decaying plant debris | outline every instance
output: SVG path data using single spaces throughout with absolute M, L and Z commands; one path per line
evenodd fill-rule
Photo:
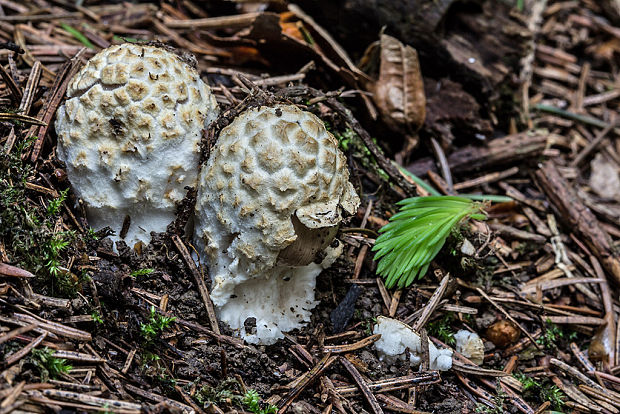
M 620 144 L 618 123 L 620 50 L 617 2 L 528 0 L 522 1 L 434 1 L 378 2 L 370 0 L 301 2 L 299 6 L 275 1 L 258 6 L 244 1 L 132 3 L 0 0 L 0 412 L 138 412 L 465 413 L 620 412 L 620 335 L 618 291 L 620 284 Z M 70 187 L 64 166 L 57 158 L 57 138 L 52 124 L 72 77 L 89 57 L 112 44 L 154 40 L 195 55 L 198 72 L 211 86 L 222 111 L 215 127 L 204 133 L 202 159 L 207 158 L 219 132 L 243 109 L 277 102 L 296 105 L 319 116 L 343 149 L 362 206 L 337 236 L 345 246 L 343 256 L 317 279 L 317 306 L 308 325 L 270 346 L 249 346 L 218 321 L 209 296 L 210 280 L 193 261 L 191 239 L 184 232 L 195 203 L 195 190 L 178 206 L 177 221 L 138 252 L 119 242 L 114 250 L 106 229 L 89 229 L 84 209 Z M 443 195 L 484 194 L 512 198 L 486 207 L 487 222 L 472 222 L 452 233 L 425 277 L 408 288 L 388 290 L 376 271 L 372 248 L 380 228 L 398 211 L 394 203 L 408 196 L 429 194 L 429 189 L 406 173 L 413 173 Z M 479 367 L 455 352 L 450 372 L 428 371 L 428 347 L 421 345 L 421 372 L 412 370 L 406 358 L 389 363 L 377 357 L 373 327 L 378 316 L 396 318 L 439 347 L 455 346 L 454 334 L 463 328 L 484 338 L 484 356 Z

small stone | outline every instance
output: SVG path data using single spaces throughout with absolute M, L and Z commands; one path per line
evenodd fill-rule
M 474 246 L 469 240 L 465 238 L 462 243 L 460 249 L 461 253 L 467 256 L 474 256 L 476 251 L 476 250 Z
M 518 327 L 512 322 L 508 320 L 499 320 L 491 325 L 487 330 L 486 335 L 489 340 L 498 347 L 502 348 L 507 346 L 515 342 L 519 339 L 520 335 L 520 331 Z

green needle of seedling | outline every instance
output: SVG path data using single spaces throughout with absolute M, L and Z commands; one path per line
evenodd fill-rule
M 375 258 L 378 262 L 377 273 L 386 279 L 386 287 L 390 288 L 396 285 L 401 288 L 409 286 L 417 278 L 424 276 L 431 262 L 440 251 L 451 231 L 457 224 L 468 218 L 482 219 L 486 218 L 482 211 L 482 204 L 475 202 L 468 198 L 453 196 L 431 196 L 408 198 L 397 203 L 400 207 L 400 211 L 391 218 L 389 223 L 380 229 L 381 234 L 377 239 L 373 248 L 376 253 Z

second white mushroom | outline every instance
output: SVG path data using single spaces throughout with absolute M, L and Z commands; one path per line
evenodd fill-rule
M 244 112 L 222 131 L 210 157 L 201 172 L 197 198 L 195 237 L 202 258 L 208 266 L 213 283 L 211 297 L 217 308 L 219 317 L 248 342 L 270 344 L 283 337 L 282 333 L 300 327 L 309 320 L 311 309 L 316 305 L 314 291 L 316 276 L 339 256 L 341 248 L 333 239 L 343 216 L 354 214 L 359 204 L 359 198 L 350 182 L 345 158 L 338 148 L 338 143 L 316 116 L 288 104 L 272 107 L 253 108 Z

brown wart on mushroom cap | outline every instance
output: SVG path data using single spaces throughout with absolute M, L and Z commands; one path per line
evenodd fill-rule
M 174 218 L 175 204 L 184 198 L 187 186 L 195 187 L 197 180 L 202 130 L 216 118 L 218 110 L 214 96 L 195 70 L 184 59 L 162 47 L 127 43 L 108 48 L 95 55 L 71 81 L 67 90 L 67 101 L 59 108 L 55 125 L 58 136 L 58 157 L 66 163 L 68 176 L 77 195 L 85 202 L 90 226 L 94 228 L 109 226 L 117 233 L 113 240 L 123 239 L 132 247 L 138 242 L 149 243 L 151 231 L 162 232 Z M 120 235 L 124 222 L 129 224 L 124 235 Z
M 200 254 L 208 265 L 213 282 L 211 298 L 218 309 L 220 318 L 238 332 L 247 342 L 269 344 L 283 337 L 282 333 L 299 327 L 309 319 L 311 309 L 315 306 L 314 289 L 316 276 L 339 256 L 341 247 L 332 243 L 343 214 L 354 214 L 359 204 L 359 198 L 350 182 L 345 158 L 338 148 L 338 143 L 317 117 L 294 106 L 280 105 L 273 107 L 252 108 L 242 113 L 222 131 L 209 159 L 202 169 L 197 198 L 195 235 Z M 248 318 L 256 318 L 256 333 L 247 332 L 244 323 Z

